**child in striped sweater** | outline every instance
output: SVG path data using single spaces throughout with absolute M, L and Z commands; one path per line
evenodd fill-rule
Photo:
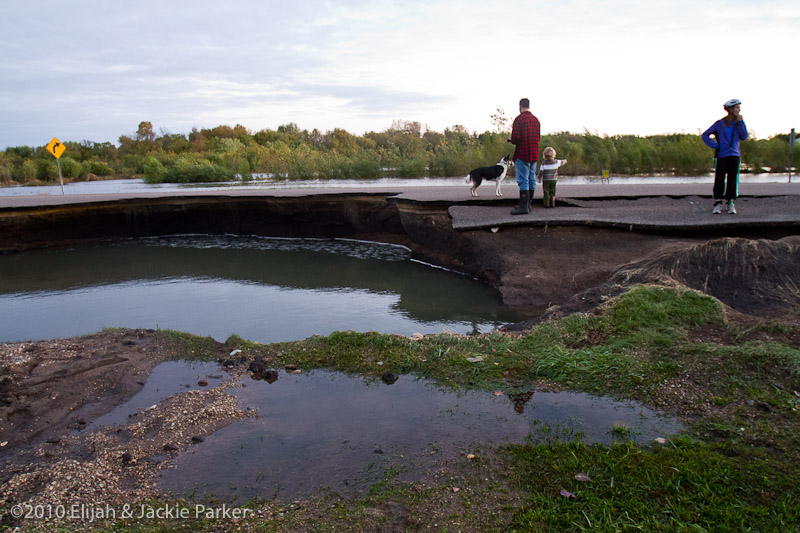
M 555 149 L 549 146 L 544 149 L 543 153 L 544 159 L 541 163 L 537 173 L 537 177 L 538 181 L 543 182 L 543 203 L 544 207 L 555 207 L 555 200 L 558 168 L 566 164 L 567 160 L 559 160 L 555 159 L 556 153 Z

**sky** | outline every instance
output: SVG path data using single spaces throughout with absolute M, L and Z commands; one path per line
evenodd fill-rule
M 340 128 L 356 135 L 389 129 L 395 121 L 416 121 L 437 132 L 458 125 L 474 133 L 495 129 L 491 117 L 501 109 L 510 122 L 518 113 L 519 98 L 528 97 L 544 133 L 589 131 L 600 135 L 682 133 L 700 133 L 724 114 L 722 103 L 734 97 L 743 101 L 741 112 L 752 135 L 762 139 L 800 127 L 797 60 L 800 43 L 800 3 L 796 0 L 553 0 L 543 1 L 435 0 L 361 1 L 347 0 L 236 0 L 40 1 L 0 0 L 0 151 L 10 146 L 43 146 L 52 139 L 117 143 L 121 135 L 134 135 L 140 122 L 150 121 L 156 133 L 188 134 L 193 129 L 241 125 L 253 132 L 295 122 L 301 129 L 327 131 Z

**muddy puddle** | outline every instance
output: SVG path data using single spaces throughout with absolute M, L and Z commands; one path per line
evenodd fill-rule
M 649 441 L 679 432 L 682 426 L 674 419 L 663 417 L 643 406 L 577 393 L 542 392 L 500 395 L 490 391 L 455 391 L 436 386 L 433 382 L 406 374 L 391 383 L 323 370 L 291 375 L 282 371 L 273 383 L 243 377 L 228 390 L 252 416 L 218 430 L 173 459 L 172 467 L 161 472 L 159 490 L 198 499 L 210 496 L 235 503 L 254 499 L 286 499 L 330 489 L 346 495 L 361 494 L 375 482 L 395 474 L 406 480 L 420 479 L 430 470 L 448 462 L 467 460 L 467 454 L 480 455 L 482 447 L 508 443 L 524 443 L 529 437 L 535 441 L 572 440 L 609 444 L 617 440 Z M 199 380 L 213 387 L 225 372 L 213 364 L 173 362 L 159 365 L 139 395 L 94 424 L 123 423 L 131 413 L 154 404 L 171 394 L 196 387 Z
M 210 362 L 167 361 L 156 366 L 140 391 L 132 398 L 105 415 L 94 420 L 87 428 L 91 429 L 108 425 L 125 425 L 131 416 L 150 407 L 175 394 L 190 390 L 202 390 L 218 386 L 229 375 L 216 363 Z

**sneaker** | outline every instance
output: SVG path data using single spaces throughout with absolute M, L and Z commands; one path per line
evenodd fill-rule
M 714 206 L 712 210 L 712 214 L 721 214 L 722 202 L 715 202 Z
M 730 214 L 737 214 L 733 200 L 728 202 L 728 206 L 727 213 Z

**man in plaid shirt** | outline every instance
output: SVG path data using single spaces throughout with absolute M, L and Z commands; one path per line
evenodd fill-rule
M 513 215 L 530 213 L 530 203 L 533 199 L 534 192 L 536 187 L 536 175 L 538 160 L 538 149 L 540 138 L 540 122 L 530 111 L 530 103 L 528 98 L 522 98 L 519 104 L 520 113 L 514 120 L 511 137 L 508 141 L 516 146 L 514 156 L 516 172 L 516 179 L 520 189 L 520 203 L 511 213 Z

